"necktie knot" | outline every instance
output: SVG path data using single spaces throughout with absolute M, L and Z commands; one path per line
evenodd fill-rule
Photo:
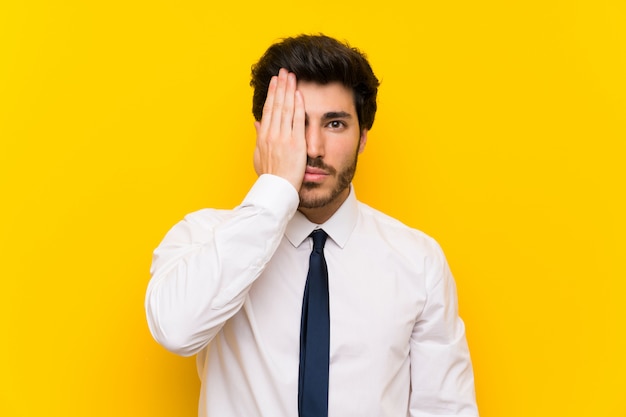
M 312 237 L 313 241 L 313 250 L 319 253 L 324 249 L 325 242 L 328 236 L 326 232 L 322 229 L 316 229 L 309 235 Z

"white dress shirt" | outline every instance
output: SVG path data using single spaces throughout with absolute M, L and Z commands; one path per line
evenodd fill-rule
M 206 209 L 190 214 L 172 228 L 155 251 L 146 298 L 146 308 L 149 327 L 156 340 L 170 351 L 184 356 L 198 354 L 198 367 L 202 382 L 199 410 L 200 417 L 297 417 L 300 320 L 302 301 L 312 243 L 308 236 L 315 227 L 322 227 L 329 236 L 325 248 L 329 276 L 330 330 L 329 417 L 477 416 L 473 374 L 463 323 L 458 315 L 455 284 L 442 251 L 433 239 L 357 201 L 353 191 L 337 212 L 323 225 L 312 224 L 297 209 L 299 200 L 297 192 L 286 180 L 270 175 L 261 175 L 241 205 L 233 210 Z

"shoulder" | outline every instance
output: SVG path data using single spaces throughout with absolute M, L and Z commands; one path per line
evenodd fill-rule
M 354 248 L 377 262 L 382 262 L 389 271 L 396 276 L 409 277 L 411 282 L 419 282 L 426 288 L 434 288 L 439 282 L 450 277 L 449 269 L 445 255 L 439 243 L 432 237 L 422 231 L 407 225 L 399 220 L 369 206 L 359 202 L 359 217 L 351 240 L 354 244 Z
M 436 240 L 421 230 L 411 227 L 401 221 L 382 212 L 362 202 L 358 202 L 359 208 L 359 215 L 358 226 L 356 230 L 360 238 L 364 238 L 368 236 L 372 239 L 379 240 L 380 243 L 402 253 L 411 253 L 414 255 L 417 253 L 430 257 L 439 257 L 443 256 L 442 249 Z

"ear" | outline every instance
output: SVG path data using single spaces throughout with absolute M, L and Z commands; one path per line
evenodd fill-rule
M 368 129 L 363 129 L 360 136 L 358 152 L 360 155 L 364 150 L 367 140 Z

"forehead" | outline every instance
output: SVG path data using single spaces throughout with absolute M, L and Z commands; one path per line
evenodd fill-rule
M 337 81 L 327 84 L 321 84 L 305 81 L 299 81 L 297 88 L 302 94 L 306 113 L 310 116 L 321 115 L 330 112 L 345 112 L 356 116 L 356 111 L 354 101 L 353 91 Z

